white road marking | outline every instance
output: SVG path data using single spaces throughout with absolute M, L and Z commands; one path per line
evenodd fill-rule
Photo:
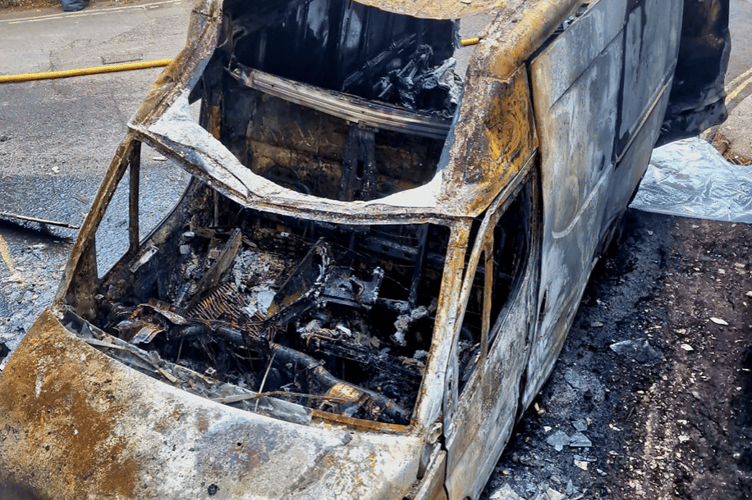
M 167 0 L 152 3 L 115 7 L 92 10 L 84 10 L 76 12 L 71 12 L 30 17 L 14 19 L 0 20 L 0 24 L 6 24 L 10 25 L 31 23 L 68 18 L 89 17 L 104 14 L 121 12 L 125 12 L 131 10 L 147 10 L 170 5 L 182 3 L 182 0 Z

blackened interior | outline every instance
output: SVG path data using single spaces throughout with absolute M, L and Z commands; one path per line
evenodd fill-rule
M 436 174 L 446 138 L 422 136 L 411 130 L 396 132 L 358 123 L 253 89 L 236 79 L 238 68 L 258 71 L 331 91 L 334 97 L 340 92 L 365 100 L 389 105 L 420 117 L 444 120 L 448 126 L 457 108 L 463 83 L 455 73 L 452 55 L 458 43 L 457 22 L 420 19 L 393 14 L 346 0 L 226 2 L 220 41 L 193 96 L 202 98 L 202 125 L 212 131 L 242 163 L 256 173 L 289 189 L 315 196 L 345 201 L 377 199 L 428 183 Z
M 166 225 L 144 244 L 140 253 L 118 263 L 102 281 L 94 325 L 120 338 L 158 353 L 160 357 L 229 383 L 314 408 L 377 421 L 406 424 L 414 408 L 431 340 L 450 229 L 436 225 L 343 225 L 268 214 L 244 208 L 195 182 L 183 203 Z M 216 281 L 205 281 L 222 261 L 227 265 Z
M 224 21 L 219 51 L 215 58 L 232 59 L 241 64 L 282 77 L 318 86 L 326 89 L 346 92 L 370 99 L 379 97 L 373 87 L 392 70 L 404 67 L 415 53 L 430 54 L 427 64 L 437 67 L 452 56 L 458 40 L 456 22 L 416 18 L 394 14 L 347 0 L 316 0 L 300 1 L 268 0 L 255 2 L 227 1 L 224 5 Z

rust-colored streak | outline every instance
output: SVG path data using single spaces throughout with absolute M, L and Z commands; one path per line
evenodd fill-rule
M 50 492 L 58 499 L 107 498 L 135 498 L 138 462 L 128 455 L 128 445 L 124 438 L 113 431 L 124 408 L 110 390 L 113 384 L 102 365 L 111 364 L 106 360 L 95 360 L 82 349 L 75 351 L 64 349 L 66 334 L 48 309 L 41 316 L 4 370 L 0 393 L 17 395 L 13 398 L 5 397 L 0 403 L 0 480 L 7 480 Z M 15 457 L 33 457 L 37 470 L 17 467 Z M 80 372 L 102 374 L 98 377 L 81 379 Z M 90 380 L 89 385 L 83 386 L 81 380 Z
M 499 89 L 493 93 L 499 97 L 492 101 L 486 118 L 484 132 L 487 138 L 491 156 L 494 161 L 512 166 L 515 173 L 519 170 L 527 154 L 535 147 L 532 129 L 529 125 L 531 121 L 531 113 L 528 96 L 526 89 L 527 83 L 525 72 L 518 72 L 510 84 L 498 83 Z

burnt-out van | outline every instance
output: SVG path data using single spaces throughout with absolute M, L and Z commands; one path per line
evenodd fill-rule
M 477 499 L 519 418 L 549 376 L 570 327 L 592 269 L 611 238 L 647 166 L 654 144 L 692 135 L 725 119 L 723 77 L 729 49 L 727 0 L 201 0 L 194 6 L 186 47 L 157 80 L 132 120 L 80 231 L 56 297 L 25 336 L 0 377 L 0 483 L 18 485 L 42 498 L 69 499 L 303 499 Z M 191 178 L 180 201 L 154 229 L 143 231 L 142 157 L 147 149 L 169 159 L 163 165 L 186 172 Z M 111 268 L 98 262 L 97 232 L 118 188 L 128 193 L 127 250 Z M 461 25 L 486 19 L 475 40 L 461 40 Z

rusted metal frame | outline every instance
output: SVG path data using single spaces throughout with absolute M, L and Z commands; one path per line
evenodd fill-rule
M 478 449 L 471 444 L 477 432 L 474 424 L 477 422 L 479 408 L 483 405 L 485 389 L 493 375 L 489 375 L 488 367 L 490 352 L 490 340 L 486 340 L 482 345 L 476 365 L 461 394 L 457 395 L 455 420 L 458 426 L 447 433 L 447 460 L 448 476 L 455 467 L 467 467 L 478 460 Z M 486 211 L 474 241 L 463 279 L 460 302 L 461 309 L 457 314 L 458 318 L 453 331 L 453 356 L 457 357 L 461 326 L 474 281 L 478 265 L 484 265 L 486 260 L 493 255 L 494 230 L 499 221 L 534 174 L 535 170 L 537 154 L 533 151 L 524 163 L 524 168 L 514 176 Z M 486 309 L 486 303 L 490 304 L 492 279 L 488 279 L 493 265 L 486 267 L 487 272 L 484 289 L 484 320 L 490 327 L 490 308 Z M 460 486 L 461 498 L 465 496 L 464 490 Z M 458 495 L 456 489 L 449 494 Z M 457 362 L 453 359 L 449 362 Z
M 491 205 L 499 192 L 522 168 L 527 156 L 537 148 L 538 142 L 534 127 L 526 66 L 522 64 L 508 80 L 470 72 L 462 109 L 453 134 L 454 143 L 451 148 L 449 164 L 444 170 L 445 186 L 444 191 L 448 196 L 444 199 L 446 210 L 457 209 L 459 204 L 449 205 L 450 196 L 464 199 L 464 214 L 468 216 L 478 216 Z
M 500 207 L 496 209 L 497 216 L 493 222 L 494 228 L 501 217 L 529 182 L 532 186 L 530 205 L 531 210 L 530 214 L 531 220 L 531 241 L 538 237 L 540 228 L 533 227 L 536 224 L 541 227 L 541 217 L 535 204 L 535 200 L 538 195 L 540 189 L 538 185 L 540 182 L 538 151 L 536 149 L 527 160 L 523 171 L 519 174 L 522 180 L 515 187 L 513 191 L 505 198 L 504 202 Z M 493 342 L 498 333 L 499 323 L 490 325 L 489 334 L 489 344 Z M 529 256 L 528 266 L 535 259 Z M 532 247 L 528 251 L 529 255 L 533 255 Z
M 221 0 L 200 0 L 194 8 L 189 31 L 195 41 L 193 44 L 189 35 L 189 43 L 158 78 L 149 91 L 149 95 L 133 116 L 129 123 L 130 130 L 125 139 L 118 148 L 106 173 L 97 195 L 85 219 L 76 242 L 72 248 L 69 261 L 52 304 L 54 309 L 59 311 L 63 305 L 74 275 L 78 274 L 84 252 L 95 252 L 94 235 L 113 196 L 115 189 L 123 177 L 135 139 L 134 124 L 147 121 L 149 117 L 157 115 L 159 110 L 166 109 L 180 94 L 179 88 L 186 84 L 197 71 L 198 66 L 206 63 L 216 44 L 217 28 L 221 13 Z M 80 274 L 80 279 L 86 279 Z
M 161 115 L 180 95 L 184 89 L 193 87 L 197 82 L 216 47 L 222 16 L 222 0 L 197 0 L 192 9 L 186 45 L 184 49 L 180 52 L 157 78 L 149 90 L 147 97 L 128 123 L 130 129 L 153 121 Z
M 316 409 L 308 409 L 310 410 L 313 421 L 322 422 L 329 424 L 333 423 L 338 425 L 342 425 L 355 430 L 369 432 L 376 432 L 392 434 L 416 434 L 415 429 L 410 425 L 394 424 L 354 418 L 339 414 L 332 413 Z
M 129 252 L 134 253 L 138 250 L 139 244 L 139 193 L 141 146 L 140 141 L 134 141 L 128 160 L 130 181 L 129 188 Z
M 428 424 L 438 418 L 441 409 L 436 406 L 445 404 L 442 397 L 435 397 L 430 390 L 431 386 L 445 388 L 451 354 L 458 339 L 469 292 L 469 288 L 463 286 L 467 280 L 474 278 L 475 268 L 465 270 L 464 262 L 472 220 L 467 218 L 457 221 L 453 226 L 447 253 L 447 260 L 441 287 L 441 291 L 435 324 L 445 326 L 441 330 L 437 328 L 434 332 L 430 349 L 431 355 L 427 363 L 422 385 L 416 403 L 416 409 L 413 415 L 413 422 Z M 536 148 L 526 158 L 520 171 L 503 188 L 489 207 L 485 218 L 478 233 L 480 235 L 486 234 L 490 225 L 491 231 L 505 210 L 511 205 L 517 192 L 522 189 L 535 167 L 538 152 Z M 470 262 L 477 264 L 483 243 L 479 235 L 475 243 L 475 255 L 471 255 Z M 446 335 L 452 336 L 452 342 L 447 342 Z M 470 379 L 468 385 L 474 382 Z
M 492 252 L 493 239 L 493 230 L 501 217 L 511 204 L 531 176 L 538 150 L 534 150 L 527 158 L 522 169 L 504 188 L 487 210 L 478 232 L 463 279 L 463 283 L 460 301 L 463 305 L 458 314 L 459 319 L 456 326 L 461 325 L 477 267 L 480 261 L 480 253 L 485 252 Z M 459 328 L 455 328 L 455 342 L 459 337 Z M 484 289 L 488 288 L 488 277 L 485 278 Z
M 392 224 L 396 223 L 417 224 L 428 223 L 446 225 L 451 221 L 462 219 L 462 217 L 442 212 L 439 206 L 419 207 L 406 207 L 381 203 L 377 200 L 370 202 L 339 202 L 335 200 L 324 199 L 293 192 L 291 197 L 277 198 L 251 195 L 247 196 L 232 189 L 222 183 L 195 163 L 184 157 L 180 152 L 181 146 L 152 133 L 139 125 L 135 130 L 139 139 L 168 158 L 175 160 L 184 170 L 242 206 L 287 216 L 300 217 L 302 213 L 311 219 L 328 222 L 341 222 L 365 224 Z M 279 187 L 280 192 L 286 188 Z
M 490 299 L 493 280 L 488 271 L 493 269 L 493 232 L 494 228 L 503 214 L 508 208 L 530 177 L 538 151 L 534 151 L 527 159 L 522 170 L 509 182 L 488 209 L 478 231 L 462 281 L 459 300 L 459 308 L 456 321 L 453 328 L 453 346 L 459 341 L 459 335 L 477 268 L 481 254 L 485 252 L 486 272 L 484 287 L 483 322 L 481 344 L 482 348 L 476 369 L 466 384 L 466 390 L 470 389 L 474 384 L 483 383 L 476 378 L 482 377 L 483 372 L 481 368 L 488 354 L 488 349 L 490 326 Z M 492 265 L 486 264 L 489 258 Z M 455 345 L 454 352 L 458 351 Z
M 446 500 L 446 493 L 444 485 L 446 474 L 446 451 L 442 449 L 438 444 L 432 450 L 426 469 L 426 472 L 420 480 L 414 485 L 414 489 L 404 497 L 409 500 Z
M 85 252 L 96 254 L 95 242 L 95 233 L 116 190 L 126 171 L 129 159 L 135 143 L 134 133 L 130 132 L 123 143 L 119 147 L 106 173 L 96 196 L 88 212 L 76 241 L 73 246 L 68 263 L 66 267 L 53 303 L 53 307 L 60 311 L 75 275 L 80 280 L 89 280 L 96 282 L 98 278 L 96 274 L 92 277 L 91 272 L 81 273 L 83 260 L 90 261 L 90 258 L 84 259 Z
M 269 95 L 343 119 L 349 122 L 375 128 L 439 139 L 445 139 L 451 126 L 451 120 L 434 117 L 367 100 L 353 95 L 327 90 L 311 85 L 280 77 L 250 68 L 239 67 L 230 74 L 244 85 Z
M 482 315 L 481 342 L 481 357 L 479 361 L 479 367 L 488 355 L 490 324 L 490 319 L 494 270 L 493 252 L 494 250 L 494 232 L 492 228 L 488 235 L 483 253 L 484 259 L 484 286 Z
M 467 218 L 458 221 L 452 225 L 450 237 L 447 248 L 447 256 L 439 294 L 434 330 L 423 379 L 416 402 L 411 424 L 426 427 L 431 425 L 439 419 L 444 405 L 444 391 L 452 344 L 446 340 L 459 328 L 455 326 L 458 320 L 456 312 L 459 308 L 459 299 L 465 258 L 472 220 Z
M 587 2 L 580 0 L 539 0 L 532 2 L 528 0 L 514 0 L 505 3 L 500 12 L 494 20 L 486 29 L 487 37 L 482 36 L 478 49 L 475 50 L 471 67 L 479 69 L 481 73 L 507 81 L 546 41 L 566 19 L 570 17 L 579 6 Z

